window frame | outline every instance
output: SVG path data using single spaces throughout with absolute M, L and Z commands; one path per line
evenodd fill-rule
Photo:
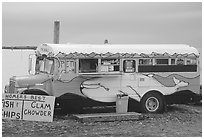
M 193 65 L 197 65 L 197 58 L 186 58 L 185 61 L 186 65 Z M 189 59 L 191 63 L 189 64 L 187 62 Z M 193 60 L 194 62 L 192 62 Z M 195 60 L 196 61 L 194 61 L 194 60 Z
M 132 73 L 136 72 L 136 60 L 132 59 L 124 59 L 122 65 L 123 63 L 123 72 L 126 73 Z M 135 69 L 131 72 L 132 71 L 129 72 L 124 70 L 126 69 L 125 65 L 126 67 L 125 62 L 127 61 L 133 61 L 133 69 Z
M 153 64 L 157 66 L 158 65 L 170 65 L 169 64 L 169 58 L 155 58 L 155 63 Z M 167 60 L 167 64 L 158 64 L 157 61 L 158 60 Z
M 139 58 L 139 64 L 137 65 L 142 66 L 148 66 L 153 65 L 153 58 Z M 141 65 L 140 60 L 150 60 L 151 62 L 151 64 L 142 64 Z
M 104 73 L 119 72 L 120 70 L 120 64 L 121 66 L 120 58 L 101 58 L 100 63 L 100 72 Z M 111 64 L 113 63 L 105 64 L 102 62 L 106 61 L 111 61 L 112 60 L 117 60 L 118 63 L 117 63 Z M 114 68 L 115 70 L 115 66 L 117 66 L 118 70 L 115 71 Z M 106 70 L 102 70 L 102 68 L 108 68 Z M 111 69 L 111 66 L 113 70 L 109 70 Z
M 79 58 L 78 61 L 78 73 L 82 74 L 85 73 L 83 74 L 90 73 L 98 73 L 99 71 L 98 72 L 99 68 L 99 62 L 98 64 L 99 59 L 97 58 Z M 81 60 L 98 60 L 94 63 L 96 64 L 97 64 L 95 69 L 92 71 L 91 70 L 93 69 L 89 68 L 91 69 L 83 69 L 82 71 L 81 67 L 82 69 L 81 64 Z M 94 64 L 90 62 L 89 62 L 89 63 Z M 84 71 L 87 70 L 87 72 Z
M 176 59 L 176 64 L 177 66 L 182 65 L 186 65 L 185 62 L 185 58 L 181 57 L 180 57 Z M 178 60 L 181 60 L 179 59 L 183 60 L 183 64 L 178 64 Z
M 76 68 L 77 63 L 76 59 L 71 59 L 67 58 L 69 59 L 65 58 L 61 58 L 63 59 L 59 59 L 60 63 L 59 70 L 64 73 L 68 73 L 72 72 L 76 73 L 77 71 L 77 66 Z M 69 62 L 73 62 L 73 64 L 72 68 L 73 66 L 72 70 L 69 70 L 68 72 L 68 66 L 67 68 L 68 64 L 68 60 Z
M 177 58 L 176 60 L 176 58 L 170 58 L 170 65 L 176 65 Z M 172 60 L 174 60 L 174 64 L 172 64 Z

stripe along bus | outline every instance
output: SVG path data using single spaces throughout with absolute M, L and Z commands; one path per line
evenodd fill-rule
M 179 44 L 154 44 L 150 45 L 142 44 L 99 44 L 95 45 L 87 44 L 43 44 L 38 47 L 34 56 L 30 56 L 29 63 L 29 71 L 30 75 L 22 77 L 17 77 L 15 76 L 10 78 L 10 84 L 6 87 L 5 92 L 14 93 L 45 95 L 56 96 L 56 102 L 63 108 L 69 110 L 80 110 L 84 107 L 115 105 L 116 103 L 116 95 L 119 93 L 123 93 L 129 96 L 128 111 L 141 109 L 141 112 L 154 113 L 163 112 L 167 104 L 184 103 L 199 101 L 201 100 L 200 83 L 199 54 L 195 48 L 187 45 Z

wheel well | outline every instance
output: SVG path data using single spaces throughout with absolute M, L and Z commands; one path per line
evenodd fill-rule
M 160 92 L 156 90 L 153 90 L 149 91 L 143 95 L 143 97 L 148 94 L 152 93 L 159 94 L 163 99 L 164 97 L 164 95 Z
M 23 94 L 27 94 L 40 95 L 44 95 L 49 96 L 47 95 L 49 94 L 44 91 L 39 89 L 27 89 L 29 90 L 25 90 L 21 93 Z
M 143 95 L 141 99 L 146 95 L 148 94 L 152 94 L 151 93 L 160 95 L 163 100 L 165 105 L 166 105 L 166 99 L 164 95 L 159 91 L 155 90 L 150 90 L 152 91 L 149 91 Z

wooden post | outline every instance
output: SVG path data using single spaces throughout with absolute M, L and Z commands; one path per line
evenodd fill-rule
M 59 44 L 59 39 L 60 25 L 60 21 L 55 21 L 54 24 L 54 38 L 53 43 L 55 44 Z

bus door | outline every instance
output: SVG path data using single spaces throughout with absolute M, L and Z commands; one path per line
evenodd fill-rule
M 131 85 L 135 84 L 136 78 L 136 72 L 135 74 L 136 70 L 136 60 L 128 59 L 127 60 L 123 60 L 123 71 L 124 75 L 123 80 L 124 84 Z
M 137 86 L 136 71 L 136 60 L 132 59 L 124 59 L 122 62 L 123 76 L 122 74 L 121 83 L 121 91 L 123 91 L 123 92 L 128 94 L 129 95 L 135 95 L 135 89 Z

